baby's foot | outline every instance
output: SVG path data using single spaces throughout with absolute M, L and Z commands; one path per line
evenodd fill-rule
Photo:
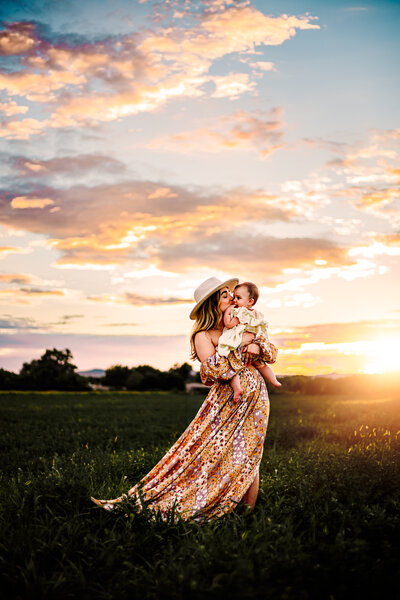
M 91 496 L 91 500 L 97 505 L 108 511 L 110 511 L 114 510 L 118 508 L 117 504 L 124 499 L 121 497 L 111 501 L 96 499 L 92 497 Z
M 281 387 L 283 385 L 275 378 L 277 377 L 273 378 L 270 381 L 273 386 L 277 388 Z
M 234 402 L 238 402 L 240 398 L 243 393 L 243 390 L 244 389 L 240 388 L 235 391 L 233 399 Z

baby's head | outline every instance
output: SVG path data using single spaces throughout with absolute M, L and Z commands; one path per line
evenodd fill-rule
M 254 283 L 250 282 L 245 282 L 237 285 L 234 290 L 234 300 L 235 306 L 241 307 L 252 308 L 258 300 L 259 296 L 259 292 L 258 288 Z

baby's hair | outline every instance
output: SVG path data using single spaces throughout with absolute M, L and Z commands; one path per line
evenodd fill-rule
M 250 282 L 243 282 L 245 283 L 240 283 L 234 288 L 236 289 L 239 287 L 244 286 L 247 288 L 248 292 L 250 298 L 254 300 L 253 305 L 256 304 L 257 301 L 259 297 L 259 290 L 257 286 L 254 283 Z

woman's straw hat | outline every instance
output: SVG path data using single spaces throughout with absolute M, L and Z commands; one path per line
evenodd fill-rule
M 238 284 L 239 280 L 235 278 L 223 282 L 213 276 L 199 285 L 196 289 L 194 293 L 194 297 L 196 305 L 193 309 L 190 314 L 190 319 L 194 320 L 198 309 L 204 301 L 210 297 L 213 293 L 227 286 L 230 291 L 233 291 L 234 287 Z

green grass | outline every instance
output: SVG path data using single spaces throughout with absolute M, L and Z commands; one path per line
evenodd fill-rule
M 3 598 L 111 599 L 218 598 L 330 599 L 382 597 L 384 589 L 390 599 L 399 597 L 400 465 L 400 398 L 276 396 L 271 399 L 271 414 L 261 471 L 261 490 L 254 513 L 235 512 L 228 517 L 203 525 L 172 520 L 168 523 L 148 519 L 145 514 L 111 514 L 90 505 L 89 496 L 114 497 L 129 488 L 157 462 L 190 421 L 202 402 L 200 397 L 168 393 L 118 393 L 0 393 L 0 472 L 0 569 Z

